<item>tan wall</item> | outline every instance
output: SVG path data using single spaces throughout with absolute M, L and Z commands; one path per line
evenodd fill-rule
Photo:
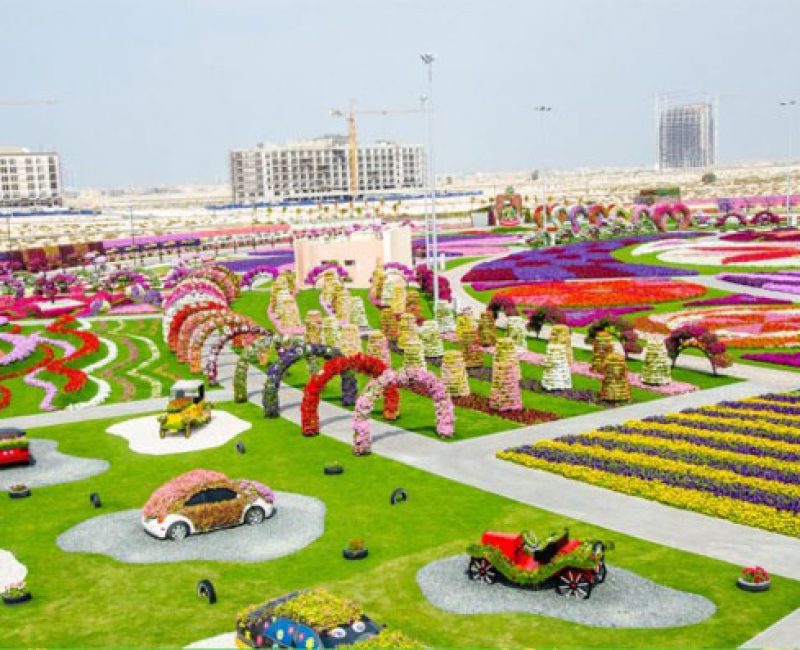
M 356 288 L 365 288 L 369 286 L 370 277 L 376 266 L 391 262 L 399 262 L 410 267 L 412 262 L 411 249 L 411 232 L 409 227 L 398 227 L 383 232 L 383 239 L 371 234 L 355 234 L 348 238 L 341 238 L 328 241 L 321 240 L 299 239 L 294 241 L 295 267 L 298 286 L 302 286 L 306 276 L 310 270 L 326 261 L 335 260 L 345 267 L 353 281 L 349 286 Z

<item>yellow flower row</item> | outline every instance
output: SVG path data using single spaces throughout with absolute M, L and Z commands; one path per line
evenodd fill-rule
M 652 448 L 656 450 L 679 451 L 700 455 L 699 463 L 704 458 L 715 459 L 725 462 L 740 463 L 787 472 L 800 472 L 800 463 L 793 461 L 784 461 L 769 457 L 756 456 L 698 445 L 688 441 L 663 439 L 645 434 L 622 434 L 609 431 L 596 431 L 580 436 L 584 438 L 624 441 L 642 447 Z M 683 460 L 689 465 L 697 464 L 687 460 Z
M 755 422 L 748 420 L 734 420 L 695 413 L 676 413 L 668 417 L 688 422 L 715 424 L 725 424 L 745 426 L 753 430 L 752 437 L 759 437 L 759 431 L 766 431 L 800 439 L 800 427 L 776 424 L 769 422 Z M 706 430 L 698 430 L 698 434 Z
M 551 472 L 623 493 L 642 497 L 676 507 L 695 511 L 750 526 L 754 526 L 791 536 L 800 537 L 800 517 L 787 512 L 777 511 L 772 508 L 684 488 L 668 486 L 658 482 L 629 477 L 624 477 L 600 470 L 563 463 L 554 463 L 525 454 L 511 451 L 499 451 L 496 457 L 532 468 Z
M 679 475 L 689 474 L 719 483 L 745 485 L 776 494 L 781 494 L 800 499 L 800 486 L 780 483 L 756 477 L 745 477 L 730 471 L 695 465 L 689 465 L 683 462 L 634 452 L 628 452 L 620 450 L 609 450 L 598 447 L 577 447 L 568 443 L 557 440 L 545 440 L 536 444 L 537 448 L 550 449 L 560 452 L 580 453 L 586 456 L 609 461 L 614 461 L 640 467 L 669 472 Z
M 800 423 L 800 415 L 791 415 L 775 412 L 768 412 L 757 410 L 734 408 L 718 406 L 708 408 L 710 411 L 728 414 L 739 417 L 743 419 L 750 419 L 760 421 L 769 418 L 779 418 L 787 421 Z
M 797 445 L 781 441 L 734 433 L 714 431 L 671 423 L 664 423 L 648 421 L 631 421 L 623 423 L 625 427 L 641 431 L 656 430 L 685 435 L 700 435 L 707 438 L 738 444 L 747 444 L 761 449 L 784 453 L 798 453 Z

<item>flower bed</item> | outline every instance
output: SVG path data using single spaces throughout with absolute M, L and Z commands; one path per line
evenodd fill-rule
M 800 401 L 800 394 L 770 395 L 635 421 L 586 433 L 537 443 L 499 452 L 497 457 L 533 468 L 544 470 L 618 491 L 800 538 Z
M 732 265 L 757 267 L 761 266 L 770 267 L 800 266 L 800 247 L 790 243 L 786 245 L 768 241 L 757 243 L 732 240 L 722 241 L 715 239 L 683 240 L 676 239 L 644 244 L 634 249 L 632 254 L 634 257 L 642 255 L 656 253 L 659 260 L 672 263 L 719 266 Z
M 707 290 L 703 285 L 677 281 L 649 279 L 617 279 L 599 281 L 595 280 L 566 282 L 562 281 L 544 282 L 500 289 L 494 295 L 501 300 L 508 299 L 516 306 L 540 306 L 545 305 L 563 307 L 600 307 L 667 302 L 703 295 Z
M 518 252 L 503 258 L 489 261 L 476 265 L 461 279 L 465 282 L 473 283 L 473 289 L 483 290 L 518 284 L 573 279 L 645 277 L 668 277 L 678 275 L 692 275 L 696 272 L 651 265 L 630 264 L 615 259 L 612 254 L 615 250 L 638 243 L 657 240 L 662 236 L 656 234 L 610 240 L 574 243 L 562 246 Z M 697 233 L 687 233 L 686 237 L 696 237 Z
M 726 274 L 719 276 L 720 279 L 732 283 L 775 291 L 793 294 L 800 295 L 800 272 L 785 271 L 787 272 L 749 274 Z
M 611 318 L 624 315 L 630 313 L 648 311 L 652 310 L 652 306 L 648 305 L 643 305 L 639 306 L 601 308 L 587 309 L 569 309 L 561 311 L 563 318 L 563 323 L 570 327 L 584 327 L 595 321 L 605 318 Z
M 741 348 L 780 347 L 797 345 L 800 341 L 800 306 L 787 307 L 758 305 L 742 305 L 677 311 L 668 313 L 654 314 L 637 319 L 634 324 L 638 329 L 667 335 L 672 331 L 689 325 L 702 327 L 715 333 L 721 342 L 730 347 Z
M 750 294 L 732 294 L 721 297 L 684 302 L 684 307 L 702 307 L 738 305 L 782 305 L 791 304 L 792 301 L 758 296 L 754 296 Z
M 767 353 L 745 354 L 740 358 L 751 360 L 798 368 L 800 368 L 800 352 L 796 352 L 792 353 Z

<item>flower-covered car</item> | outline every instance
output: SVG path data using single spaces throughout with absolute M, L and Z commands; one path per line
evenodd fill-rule
M 257 481 L 247 480 L 232 480 L 220 472 L 198 469 L 178 476 L 156 490 L 142 509 L 142 524 L 146 532 L 160 539 L 182 540 L 188 535 L 246 524 L 256 525 L 272 517 L 276 511 L 274 494 L 270 489 Z
M 5 465 L 30 464 L 32 460 L 29 450 L 29 445 L 25 430 L 14 428 L 2 428 L 0 431 L 0 466 Z
M 310 591 L 294 592 L 264 604 L 251 606 L 239 613 L 236 624 L 236 646 L 242 648 L 302 648 L 306 650 L 314 650 L 356 645 L 360 648 L 419 648 L 421 644 L 398 631 L 388 632 L 363 613 L 362 609 L 355 603 L 320 589 Z
M 514 586 L 538 589 L 555 588 L 556 592 L 563 595 L 586 599 L 590 597 L 593 587 L 605 581 L 607 571 L 604 559 L 606 544 L 598 540 L 581 542 L 577 539 L 570 539 L 567 529 L 560 533 L 554 533 L 541 543 L 532 532 L 524 531 L 520 533 L 484 532 L 480 544 L 470 545 L 467 550 L 470 556 L 467 575 L 472 580 L 490 584 L 501 580 Z
M 192 427 L 205 425 L 211 418 L 211 404 L 205 401 L 205 387 L 202 381 L 194 380 L 180 380 L 173 385 L 170 392 L 170 400 L 167 406 L 167 413 L 158 417 L 160 437 L 164 438 L 168 432 L 182 432 L 187 439 L 190 435 Z

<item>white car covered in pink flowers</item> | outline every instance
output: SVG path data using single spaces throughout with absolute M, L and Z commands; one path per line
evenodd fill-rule
M 232 480 L 220 472 L 197 469 L 178 476 L 157 489 L 148 500 L 142 510 L 142 524 L 146 532 L 157 538 L 179 541 L 193 534 L 237 526 L 242 524 L 257 525 L 270 518 L 276 513 L 275 496 L 267 486 L 252 480 Z

